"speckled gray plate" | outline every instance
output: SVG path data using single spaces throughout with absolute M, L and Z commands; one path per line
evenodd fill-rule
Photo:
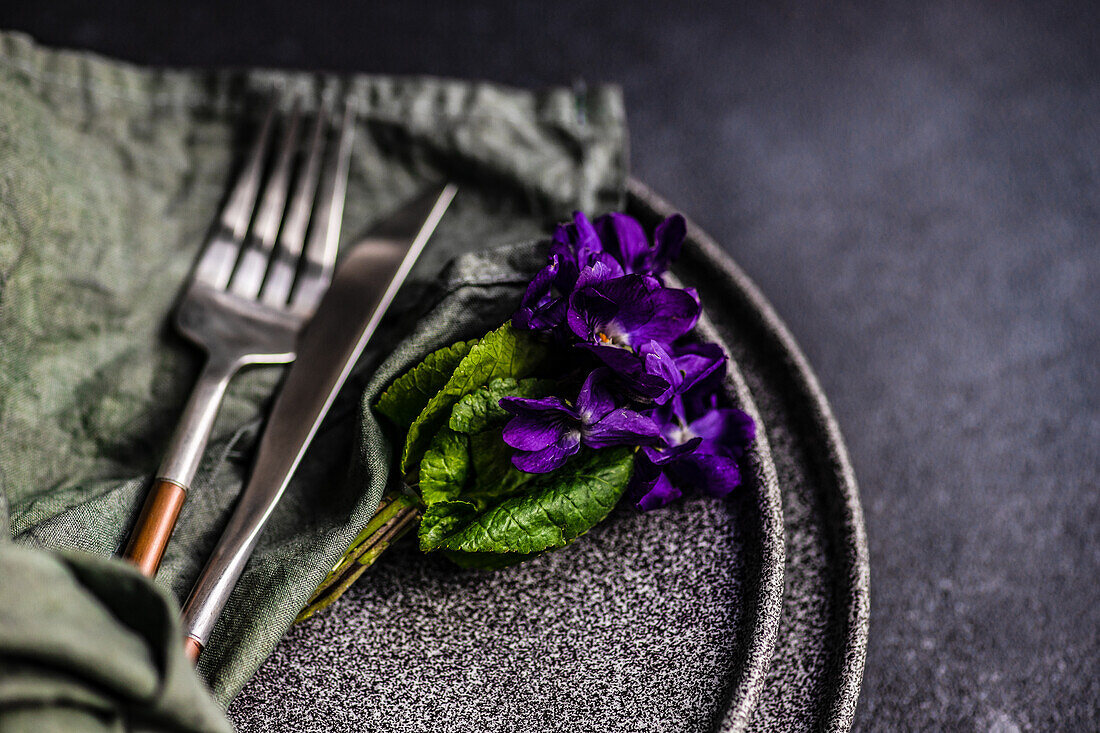
M 850 724 L 861 678 L 867 626 L 867 561 L 858 497 L 841 439 L 816 382 L 787 332 L 752 284 L 702 232 L 693 226 L 676 276 L 698 288 L 711 318 L 702 324 L 726 341 L 737 365 L 730 386 L 764 427 L 751 460 L 747 487 L 731 502 L 696 500 L 645 516 L 625 507 L 572 546 L 512 569 L 491 574 L 462 571 L 410 547 L 397 547 L 334 607 L 292 630 L 229 709 L 240 731 L 297 730 L 452 731 L 846 729 Z M 634 182 L 629 206 L 636 216 L 651 223 L 671 208 Z

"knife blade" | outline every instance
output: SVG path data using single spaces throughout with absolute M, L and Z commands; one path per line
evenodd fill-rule
M 182 612 L 187 652 L 194 661 L 208 641 L 219 616 L 244 569 L 264 527 L 332 403 L 457 191 L 456 186 L 449 184 L 425 193 L 374 228 L 370 234 L 347 252 L 338 264 L 332 283 L 299 340 L 296 358 L 275 402 L 258 446 L 254 468 L 221 538 L 193 588 Z

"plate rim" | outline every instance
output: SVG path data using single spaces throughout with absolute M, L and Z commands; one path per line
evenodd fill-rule
M 735 644 L 739 651 L 724 689 L 717 715 L 724 729 L 740 731 L 749 727 L 758 700 L 764 689 L 768 672 L 774 657 L 783 615 L 783 605 L 786 576 L 786 533 L 782 511 L 782 490 L 770 442 L 759 408 L 737 359 L 727 353 L 727 388 L 732 388 L 738 406 L 750 415 L 757 426 L 756 436 L 743 464 L 747 480 L 742 488 L 751 489 L 756 513 L 751 524 L 754 537 L 746 548 L 759 553 L 749 565 L 747 590 L 751 595 L 739 595 L 738 604 L 751 618 L 737 625 L 739 633 Z M 704 308 L 695 329 L 704 340 L 723 344 L 722 336 Z M 665 273 L 669 284 L 676 287 L 685 286 L 673 273 Z M 691 247 L 690 235 L 686 244 Z
M 716 266 L 725 280 L 756 313 L 763 331 L 787 356 L 787 375 L 801 390 L 809 405 L 808 416 L 824 439 L 825 459 L 839 492 L 839 522 L 832 529 L 842 541 L 847 568 L 845 641 L 835 698 L 829 709 L 829 729 L 848 730 L 852 725 L 862 682 L 869 629 L 869 557 L 865 527 L 858 486 L 844 440 L 832 409 L 808 360 L 784 322 L 757 286 L 710 235 L 685 216 L 689 243 L 698 247 L 704 257 Z M 640 206 L 658 216 L 667 216 L 678 210 L 636 177 L 627 179 L 628 208 Z M 741 730 L 747 723 L 738 705 L 726 709 L 721 730 Z

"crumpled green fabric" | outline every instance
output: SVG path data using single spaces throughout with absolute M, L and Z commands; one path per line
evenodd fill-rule
M 48 553 L 8 543 L 0 549 L 0 575 L 5 585 L 0 597 L 0 729 L 8 733 L 23 731 L 28 733 L 147 730 L 186 731 L 229 731 L 233 729 L 196 677 L 181 647 L 176 604 L 127 564 L 82 553 Z
M 200 355 L 167 325 L 170 308 L 224 197 L 267 95 L 276 87 L 314 109 L 321 99 L 353 99 L 359 112 L 342 240 L 346 245 L 430 182 L 454 180 L 461 191 L 327 420 L 264 535 L 200 663 L 200 671 L 222 705 L 232 698 L 278 641 L 312 591 L 374 511 L 375 497 L 388 478 L 388 446 L 376 426 L 364 421 L 358 450 L 359 398 L 365 387 L 387 377 L 376 368 L 414 328 L 439 294 L 437 273 L 456 254 L 537 238 L 574 209 L 597 211 L 621 207 L 625 180 L 626 138 L 620 93 L 609 87 L 523 91 L 486 83 L 366 76 L 349 78 L 269 72 L 185 72 L 145 70 L 88 55 L 44 50 L 22 35 L 0 34 L 0 538 L 11 536 L 18 546 L 112 556 L 123 544 L 200 364 Z M 281 369 L 256 367 L 235 379 L 155 584 L 182 601 L 218 536 L 249 466 L 251 445 Z M 2 602 L 28 603 L 17 584 L 0 577 Z M 419 345 L 452 337 L 442 324 Z M 75 554 L 35 562 L 79 564 Z M 16 546 L 0 543 L 5 565 Z M 495 277 L 491 269 L 470 275 L 483 279 Z

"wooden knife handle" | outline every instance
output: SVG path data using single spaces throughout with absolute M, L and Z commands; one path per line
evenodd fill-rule
M 149 492 L 123 556 L 134 563 L 145 576 L 153 577 L 157 571 L 187 494 L 187 487 L 165 479 L 158 478 Z
M 198 658 L 204 648 L 203 644 L 193 637 L 189 635 L 184 637 L 184 645 L 185 653 L 188 658 L 193 664 L 197 663 Z

